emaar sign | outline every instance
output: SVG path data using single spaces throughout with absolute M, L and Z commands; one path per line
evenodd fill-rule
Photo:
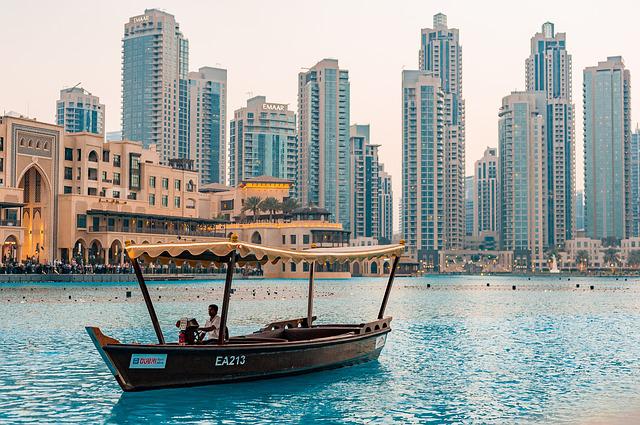
M 264 103 L 262 106 L 263 111 L 264 110 L 275 111 L 286 111 L 287 109 L 287 105 L 283 104 Z

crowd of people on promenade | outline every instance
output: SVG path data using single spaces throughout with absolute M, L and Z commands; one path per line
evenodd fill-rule
M 130 263 L 116 264 L 103 264 L 99 263 L 95 264 L 90 262 L 86 264 L 81 260 L 73 259 L 69 262 L 57 260 L 50 262 L 43 263 L 34 258 L 22 261 L 4 258 L 0 266 L 0 274 L 127 274 L 134 273 L 133 267 Z M 201 274 L 214 274 L 225 273 L 225 268 L 207 267 L 194 267 L 186 266 L 178 267 L 174 265 L 159 265 L 151 263 L 152 264 L 142 266 L 143 273 L 148 274 L 174 274 L 178 273 Z M 260 268 L 252 269 L 242 268 L 244 269 L 237 269 L 236 273 L 240 272 L 246 276 L 262 276 L 263 272 Z

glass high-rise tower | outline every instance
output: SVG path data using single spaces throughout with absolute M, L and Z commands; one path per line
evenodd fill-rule
M 66 132 L 71 133 L 84 132 L 88 132 L 100 135 L 104 135 L 104 124 L 105 106 L 101 104 L 98 96 L 93 95 L 81 87 L 75 86 L 60 91 L 60 98 L 57 102 L 56 119 L 57 124 L 63 126 Z
M 371 144 L 370 135 L 370 126 L 354 124 L 350 128 L 351 164 L 351 179 L 350 183 L 352 211 L 351 218 L 351 238 L 368 237 L 379 239 L 380 235 L 379 230 L 379 172 L 378 149 L 379 145 Z
M 630 203 L 630 207 L 631 232 L 629 237 L 636 237 L 640 236 L 640 129 L 636 127 L 636 130 L 631 134 L 630 143 L 630 153 L 628 157 L 630 158 L 630 187 L 629 191 Z
M 189 81 L 189 158 L 194 160 L 201 184 L 216 183 L 226 184 L 226 157 L 227 89 L 227 70 L 209 67 L 202 67 L 196 72 L 188 73 Z
M 630 73 L 626 69 L 620 56 L 608 58 L 596 66 L 585 68 L 583 73 L 584 133 L 584 160 L 585 228 L 587 236 L 596 239 L 613 238 L 622 239 L 632 234 L 633 213 L 632 208 L 631 166 L 633 158 L 631 150 L 630 81 Z
M 572 66 L 571 57 L 566 48 L 566 33 L 555 33 L 554 23 L 547 22 L 542 25 L 542 31 L 531 38 L 531 54 L 526 60 L 526 90 L 532 92 L 543 92 L 546 104 L 543 113 L 546 118 L 546 163 L 545 178 L 546 218 L 547 234 L 544 248 L 553 247 L 563 248 L 565 241 L 573 237 L 575 226 L 574 204 L 575 200 L 575 152 L 574 129 L 574 106 L 572 102 Z
M 460 42 L 458 29 L 447 27 L 447 16 L 440 13 L 433 16 L 433 28 L 421 29 L 421 46 L 419 54 L 419 66 L 420 70 L 429 72 L 440 80 L 440 86 L 444 96 L 444 178 L 443 195 L 445 221 L 443 239 L 445 249 L 462 249 L 464 244 L 466 230 L 465 194 L 465 104 L 462 95 L 462 49 Z
M 336 59 L 323 59 L 307 71 L 299 74 L 298 94 L 299 146 L 299 154 L 296 196 L 303 205 L 316 205 L 327 209 L 331 214 L 334 221 L 342 223 L 345 230 L 350 229 L 351 225 L 350 187 L 350 154 L 349 137 L 350 115 L 350 87 L 348 71 L 340 68 Z
M 420 261 L 426 261 L 428 265 L 437 267 L 437 251 L 443 249 L 445 224 L 444 185 L 445 178 L 444 157 L 445 96 L 440 85 L 441 80 L 427 71 L 405 70 L 402 74 L 402 168 L 402 234 L 406 241 L 407 254 Z
M 546 99 L 543 92 L 513 92 L 503 99 L 499 114 L 499 151 L 498 162 L 500 211 L 499 222 L 501 247 L 505 250 L 513 251 L 516 258 L 516 268 L 520 267 L 517 259 L 527 258 L 525 267 L 540 270 L 544 267 L 544 244 L 546 229 L 545 225 L 547 212 L 545 203 L 546 189 L 546 162 L 547 158 L 545 132 L 546 128 Z
M 170 158 L 189 158 L 188 58 L 188 41 L 183 36 L 173 15 L 156 9 L 147 9 L 143 15 L 131 17 L 124 27 L 122 73 L 122 130 L 124 139 L 142 142 L 145 147 L 155 143 L 162 162 L 166 164 Z

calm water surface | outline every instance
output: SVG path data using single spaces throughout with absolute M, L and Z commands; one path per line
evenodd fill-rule
M 0 299 L 0 423 L 40 422 L 127 423 L 501 423 L 583 423 L 608 414 L 640 415 L 640 280 L 603 278 L 580 279 L 491 277 L 398 278 L 387 312 L 394 317 L 391 333 L 379 361 L 353 367 L 295 377 L 238 384 L 123 394 L 94 348 L 84 330 L 84 325 L 99 325 L 106 334 L 127 341 L 151 342 L 155 339 L 143 302 L 10 302 Z M 318 291 L 333 295 L 317 298 L 316 311 L 320 322 L 361 321 L 375 318 L 384 289 L 384 279 L 361 279 L 346 281 L 318 281 Z M 260 325 L 279 319 L 304 316 L 307 300 L 274 297 L 258 301 L 237 300 L 230 308 L 231 333 L 255 331 Z M 175 320 L 182 315 L 194 315 L 203 322 L 207 303 L 220 301 L 201 298 L 196 302 L 163 300 L 156 305 L 166 336 L 176 340 Z M 287 287 L 302 290 L 304 281 L 264 281 L 238 281 L 237 287 L 251 286 L 263 291 Z M 223 282 L 176 283 L 176 289 L 202 292 L 221 287 Z M 68 286 L 69 294 L 82 290 L 82 286 Z

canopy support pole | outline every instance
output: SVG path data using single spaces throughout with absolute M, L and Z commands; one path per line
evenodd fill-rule
M 163 345 L 165 344 L 165 340 L 154 309 L 140 266 L 138 262 L 137 258 L 133 258 L 132 261 L 133 266 L 141 291 L 147 308 L 158 340 L 159 344 Z
M 378 319 L 383 319 L 385 310 L 391 290 L 392 286 L 395 276 L 396 271 L 400 258 L 399 256 L 395 256 L 391 271 L 389 277 L 388 283 L 385 292 L 378 316 Z
M 218 344 L 222 346 L 225 342 L 226 327 L 228 312 L 229 304 L 230 300 L 231 288 L 236 261 L 236 254 L 235 249 L 230 255 L 230 259 L 227 265 L 226 277 L 224 289 L 222 309 L 221 316 L 219 333 L 218 338 Z
M 314 289 L 314 279 L 315 261 L 310 263 L 309 281 L 308 296 L 307 323 L 307 327 L 310 328 L 312 327 L 313 313 Z

